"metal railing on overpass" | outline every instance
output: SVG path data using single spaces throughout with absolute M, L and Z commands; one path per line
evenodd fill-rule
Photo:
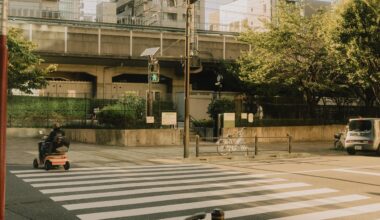
M 101 28 L 107 28 L 109 29 L 114 28 L 119 29 L 138 30 L 142 30 L 164 32 L 176 32 L 185 33 L 185 27 L 181 28 L 175 27 L 159 26 L 147 25 L 135 24 L 113 23 L 94 22 L 88 21 L 69 20 L 54 18 L 25 17 L 23 16 L 9 16 L 9 21 L 11 22 L 16 21 L 20 21 L 32 23 L 36 23 L 57 24 L 63 24 L 67 26 L 83 26 Z M 218 35 L 233 36 L 238 36 L 239 34 L 238 32 L 222 31 L 213 30 L 197 29 L 195 33 L 202 34 Z

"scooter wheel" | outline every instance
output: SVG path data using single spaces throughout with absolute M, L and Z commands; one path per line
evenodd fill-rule
M 51 169 L 52 169 L 52 164 L 48 159 L 45 163 L 45 170 L 47 170 L 47 171 Z
M 38 162 L 37 158 L 36 160 L 35 158 L 33 161 L 33 168 L 37 169 L 39 165 Z
M 65 171 L 66 170 L 69 170 L 70 169 L 70 165 L 69 161 L 67 161 L 64 166 Z

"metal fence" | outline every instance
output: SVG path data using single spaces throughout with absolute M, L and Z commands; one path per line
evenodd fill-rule
M 131 128 L 156 128 L 161 127 L 161 112 L 176 112 L 176 107 L 172 101 L 155 100 L 153 103 L 153 113 L 155 117 L 155 122 L 151 124 L 146 124 L 146 100 L 142 99 L 140 105 L 132 105 L 125 99 L 103 99 L 87 98 L 85 95 L 84 98 L 77 98 L 63 97 L 63 95 L 53 97 L 48 95 L 46 96 L 9 96 L 7 110 L 7 127 L 50 127 L 55 122 L 60 122 L 64 127 L 81 128 L 118 128 L 122 129 Z M 102 111 L 108 109 L 106 115 Z

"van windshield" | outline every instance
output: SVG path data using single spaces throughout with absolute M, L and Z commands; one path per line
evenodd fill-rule
M 349 123 L 349 131 L 357 131 L 361 132 L 366 131 L 371 131 L 372 127 L 372 122 L 369 120 L 354 120 Z

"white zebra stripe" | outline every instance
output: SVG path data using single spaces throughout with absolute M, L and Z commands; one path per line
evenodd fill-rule
M 208 178 L 194 179 L 194 178 L 206 176 L 208 177 L 211 176 L 236 174 L 242 175 L 240 173 L 232 172 L 226 172 L 221 174 L 213 174 L 213 175 L 206 173 L 207 174 L 189 175 L 182 175 L 174 176 L 170 179 L 177 178 L 177 179 L 168 181 L 153 181 L 159 178 L 155 178 L 149 177 L 145 179 L 151 182 L 128 183 L 118 184 L 107 185 L 93 186 L 74 187 L 64 188 L 58 188 L 41 190 L 39 191 L 45 194 L 73 192 L 90 191 L 96 190 L 115 189 L 140 186 L 153 186 L 163 184 L 161 185 L 170 184 L 182 184 L 198 182 L 210 181 L 214 181 L 218 180 L 216 177 L 212 178 Z M 233 176 L 229 179 L 244 178 L 253 178 L 262 177 L 262 175 L 251 175 Z M 192 179 L 177 180 L 179 178 L 183 178 L 184 177 L 191 177 Z M 137 180 L 146 180 L 141 178 L 140 178 Z M 130 180 L 136 180 L 135 178 Z M 165 179 L 168 179 L 166 176 Z M 227 177 L 222 177 L 225 178 Z
M 276 218 L 275 220 L 302 220 L 306 219 L 319 220 L 331 219 L 333 218 L 344 217 L 362 214 L 380 211 L 380 203 L 376 203 L 374 204 L 358 206 L 347 208 L 332 210 L 317 212 L 306 214 L 299 215 L 280 218 Z
M 216 183 L 205 184 L 189 185 L 183 185 L 174 187 L 172 186 L 165 187 L 149 188 L 129 190 L 97 193 L 79 194 L 61 196 L 57 196 L 49 197 L 54 201 L 62 201 L 75 200 L 95 198 L 109 197 L 118 196 L 133 195 L 147 193 L 162 192 L 166 192 L 182 190 L 198 189 L 216 187 L 229 187 L 239 185 L 249 184 L 264 183 L 271 183 L 275 182 L 286 181 L 285 179 L 277 178 L 272 179 L 263 179 L 243 181 L 230 182 Z M 231 179 L 236 179 L 236 177 L 228 177 L 224 178 L 219 178 L 220 181 Z M 215 178 L 211 180 L 216 180 Z
M 52 172 L 54 173 L 46 172 L 42 173 L 24 174 L 17 174 L 16 176 L 21 178 L 30 177 L 44 177 L 49 176 L 49 177 L 53 176 L 54 178 L 64 176 L 85 175 L 99 174 L 106 173 L 124 173 L 129 172 L 134 173 L 138 172 L 151 171 L 151 172 L 170 171 L 170 170 L 174 171 L 179 170 L 177 171 L 194 170 L 194 169 L 201 170 L 221 170 L 216 168 L 210 167 L 168 167 L 166 168 L 159 168 L 153 169 L 149 168 L 141 169 L 114 169 L 110 170 L 92 171 L 67 172 Z
M 296 209 L 313 207 L 327 205 L 344 203 L 345 202 L 349 202 L 367 199 L 370 198 L 365 196 L 354 194 L 353 195 L 349 195 L 333 197 L 326 198 L 320 199 L 308 200 L 295 202 L 291 202 L 280 204 L 262 206 L 258 206 L 250 208 L 239 209 L 227 211 L 225 211 L 225 219 L 231 218 L 235 218 L 239 217 L 256 215 L 266 213 L 283 211 Z M 177 217 L 161 219 L 162 220 L 182 220 L 189 216 L 177 216 Z M 212 219 L 209 214 L 206 219 Z M 289 220 L 293 220 L 293 218 L 289 216 Z M 303 220 L 307 218 L 301 219 Z
M 341 172 L 352 173 L 365 175 L 376 176 L 380 176 L 380 173 L 371 172 L 363 171 L 352 170 L 346 169 L 334 169 L 334 171 Z
M 326 188 L 319 189 L 287 192 L 269 194 L 244 197 L 237 197 L 225 199 L 212 200 L 197 202 L 186 203 L 171 205 L 142 208 L 126 210 L 112 211 L 84 214 L 78 215 L 79 218 L 85 220 L 96 220 L 114 218 L 128 217 L 158 213 L 175 211 L 193 209 L 207 207 L 212 207 L 224 205 L 227 205 L 251 202 L 261 201 L 294 197 L 302 196 L 315 195 L 320 194 L 337 192 L 337 190 Z
M 87 209 L 91 208 L 110 207 L 126 205 L 148 203 L 153 202 L 166 201 L 180 199 L 198 198 L 202 197 L 215 196 L 221 196 L 231 194 L 246 193 L 260 191 L 268 190 L 285 189 L 310 186 L 310 184 L 302 183 L 285 183 L 287 184 L 282 184 L 263 186 L 259 186 L 243 188 L 229 189 L 220 190 L 222 189 L 201 192 L 181 193 L 175 194 L 154 196 L 135 198 L 128 199 L 110 200 L 97 202 L 81 203 L 75 204 L 63 205 L 63 207 L 69 210 Z
M 26 182 L 42 182 L 61 181 L 72 180 L 93 179 L 103 178 L 122 177 L 134 177 L 154 175 L 158 175 L 177 174 L 181 174 L 185 173 L 190 174 L 205 173 L 209 173 L 213 171 L 220 172 L 222 172 L 220 170 L 210 169 L 198 171 L 193 169 L 189 170 L 183 171 L 170 171 L 157 173 L 157 172 L 136 173 L 132 173 L 122 174 L 121 173 L 115 174 L 94 175 L 73 176 L 67 177 L 54 177 L 40 178 L 42 177 L 36 178 L 34 178 L 22 179 Z
M 122 169 L 126 168 L 131 169 L 150 168 L 154 169 L 168 167 L 166 168 L 173 167 L 186 167 L 203 166 L 205 165 L 200 164 L 170 164 L 164 165 L 166 164 L 162 164 L 158 165 L 150 165 L 144 166 L 136 165 L 121 167 L 98 167 L 74 168 L 70 168 L 70 172 L 75 171 L 91 170 L 95 170 Z M 13 174 L 30 173 L 46 173 L 46 171 L 41 169 L 32 169 L 30 170 L 13 170 L 9 172 Z M 65 172 L 67 171 L 59 170 L 52 170 L 48 172 L 51 173 L 58 173 Z

